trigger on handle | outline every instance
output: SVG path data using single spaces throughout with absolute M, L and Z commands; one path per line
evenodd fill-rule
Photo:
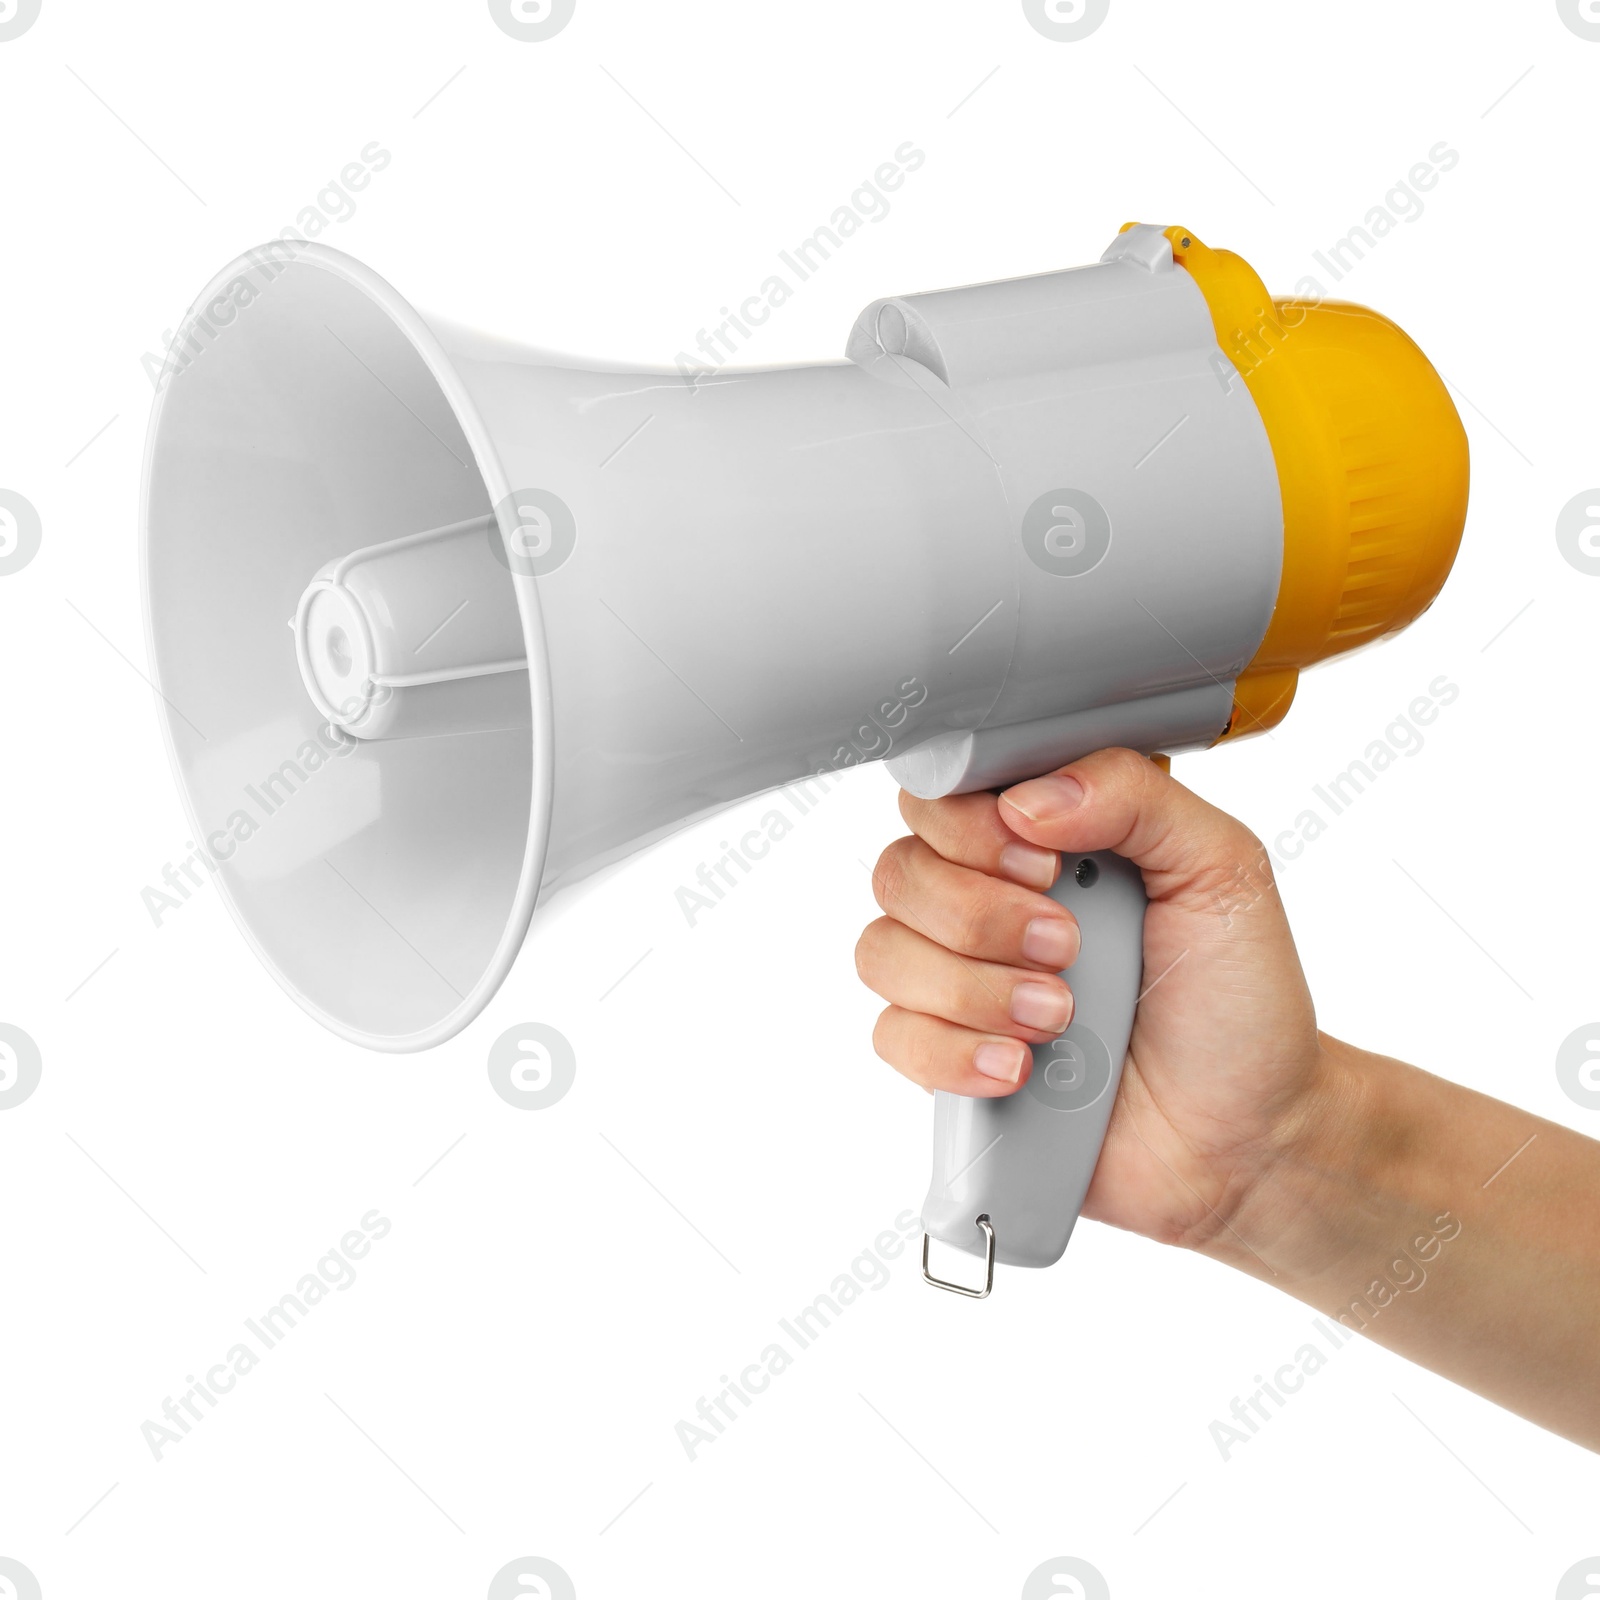
M 996 1244 L 994 1230 L 989 1216 L 986 1212 L 976 1218 L 976 1225 L 983 1231 L 986 1240 L 985 1261 L 985 1280 L 982 1289 L 969 1287 L 935 1277 L 929 1269 L 929 1257 L 930 1235 L 925 1231 L 923 1236 L 921 1265 L 924 1279 L 931 1285 L 965 1297 L 980 1299 L 987 1298 L 993 1288 Z

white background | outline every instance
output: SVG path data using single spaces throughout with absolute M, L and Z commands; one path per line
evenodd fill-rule
M 372 1056 L 317 1029 L 254 962 L 210 886 L 155 927 L 139 898 L 189 838 L 145 683 L 136 566 L 136 491 L 151 388 L 141 364 L 220 265 L 294 221 L 369 140 L 394 158 L 323 238 L 374 266 L 414 302 L 544 346 L 668 363 L 909 139 L 927 162 L 749 344 L 754 362 L 831 358 L 874 296 L 1091 262 L 1124 220 L 1178 221 L 1243 254 L 1279 293 L 1309 275 L 1400 320 L 1456 388 L 1473 447 L 1473 506 L 1458 567 L 1434 610 L 1399 640 L 1311 676 L 1276 736 L 1177 763 L 1181 777 L 1273 838 L 1440 673 L 1461 693 L 1401 760 L 1282 873 L 1324 1027 L 1599 1135 L 1600 1114 L 1565 1097 L 1553 1071 L 1560 1041 L 1595 1015 L 1594 620 L 1600 580 L 1560 556 L 1557 513 L 1599 477 L 1594 399 L 1598 44 L 1565 27 L 1555 4 L 1118 0 L 1092 38 L 1051 43 L 1014 4 L 587 0 L 553 41 L 516 43 L 479 4 L 45 4 L 35 27 L 0 48 L 0 482 L 39 509 L 42 551 L 0 585 L 5 758 L 0 1017 L 38 1041 L 43 1082 L 0 1126 L 0 1553 L 30 1568 L 46 1596 L 480 1595 L 513 1557 L 558 1561 L 583 1596 L 1018 1595 L 1029 1572 L 1058 1554 L 1088 1560 L 1124 1596 L 1553 1595 L 1564 1571 L 1600 1550 L 1594 1457 L 1358 1340 L 1225 1462 L 1207 1427 L 1308 1338 L 1307 1308 L 1203 1261 L 1086 1223 L 1054 1270 L 1009 1272 L 981 1307 L 925 1289 L 909 1252 L 692 1464 L 673 1431 L 923 1194 L 931 1107 L 871 1054 L 874 1002 L 853 977 L 851 946 L 873 911 L 865 866 L 899 829 L 888 775 L 861 768 L 693 929 L 673 892 L 768 802 L 678 836 L 550 908 L 489 1012 L 453 1042 L 415 1059 Z M 393 1222 L 351 1287 L 326 1301 L 158 1463 L 139 1430 L 373 1207 Z M 548 1112 L 515 1111 L 491 1092 L 484 1058 L 501 1032 L 529 1019 L 556 1025 L 577 1048 L 577 1086 Z M 1443 140 L 1460 162 L 1337 286 L 1315 263 Z

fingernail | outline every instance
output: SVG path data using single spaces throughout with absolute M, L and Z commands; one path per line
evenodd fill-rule
M 1013 991 L 1010 1004 L 1010 1014 L 1013 1020 L 1024 1026 L 1046 1032 L 1058 1033 L 1066 1027 L 1070 1011 L 1070 1001 L 1066 993 L 1060 988 L 1039 983 L 1021 983 Z
M 1022 941 L 1022 953 L 1027 960 L 1059 970 L 1068 966 L 1077 954 L 1079 937 L 1072 923 L 1061 917 L 1035 918 L 1027 924 Z
M 1027 1048 L 1018 1041 L 986 1041 L 976 1048 L 973 1060 L 974 1067 L 981 1074 L 1002 1082 L 1015 1083 L 1019 1080 Z
M 1084 798 L 1084 787 L 1075 777 L 1065 774 L 1055 774 L 1025 782 L 1005 791 L 1001 798 L 1032 821 L 1041 822 L 1076 808 Z
M 1058 852 L 1018 842 L 1006 844 L 1000 853 L 999 864 L 1006 876 L 1024 886 L 1047 891 L 1053 886 L 1060 861 Z

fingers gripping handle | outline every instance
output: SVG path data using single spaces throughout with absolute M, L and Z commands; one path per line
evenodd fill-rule
M 1073 1020 L 1058 1040 L 1034 1047 L 1032 1073 L 1024 1087 L 1004 1098 L 971 1099 L 943 1092 L 936 1093 L 932 1182 L 921 1213 L 927 1235 L 969 1253 L 1013 1265 L 1041 1267 L 1053 1264 L 1065 1250 L 1096 1166 L 1119 1084 L 1141 986 L 1143 922 L 1147 903 L 1140 869 L 1110 852 L 1065 857 L 1052 897 L 1076 915 L 1082 931 L 1082 952 L 1064 973 L 1075 999 Z

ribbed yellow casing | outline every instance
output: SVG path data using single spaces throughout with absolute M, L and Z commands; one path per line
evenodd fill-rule
M 1185 228 L 1166 229 L 1177 263 L 1190 273 L 1208 303 L 1220 348 L 1247 385 L 1265 426 L 1278 472 L 1284 519 L 1284 560 L 1278 598 L 1263 641 L 1237 681 L 1233 714 L 1222 739 L 1263 731 L 1281 720 L 1293 699 L 1300 670 L 1393 633 L 1415 619 L 1438 594 L 1458 549 L 1466 515 L 1469 475 L 1467 436 L 1444 384 L 1419 347 L 1389 319 L 1355 304 L 1272 299 L 1254 270 L 1237 254 L 1210 249 Z

